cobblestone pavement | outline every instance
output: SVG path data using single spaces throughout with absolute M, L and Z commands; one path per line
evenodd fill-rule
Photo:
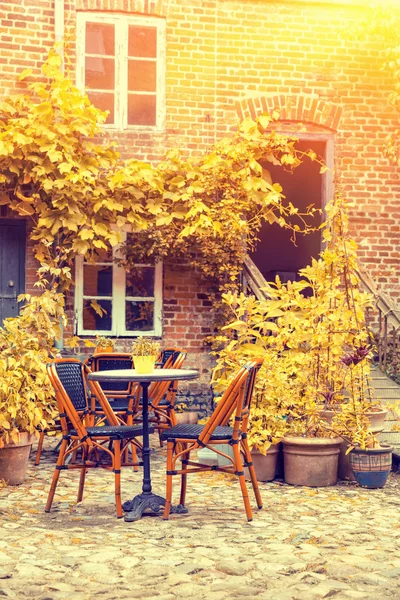
M 106 471 L 89 470 L 83 503 L 76 505 L 79 471 L 62 472 L 52 512 L 48 515 L 43 512 L 54 464 L 54 455 L 48 448 L 39 467 L 30 466 L 28 478 L 22 486 L 0 489 L 0 597 L 48 600 L 69 600 L 137 598 L 148 600 L 202 599 L 225 600 L 240 598 L 263 600 L 316 600 L 322 598 L 376 600 L 400 600 L 400 475 L 393 474 L 384 490 L 366 490 L 348 484 L 318 489 L 292 487 L 275 482 L 261 485 L 264 507 L 261 511 L 254 510 L 254 520 L 247 524 L 238 482 L 230 477 L 216 473 L 193 475 L 188 484 L 188 515 L 172 515 L 167 523 L 159 517 L 146 517 L 136 523 L 126 523 L 115 518 L 113 499 L 113 474 Z M 157 449 L 152 455 L 152 477 L 154 490 L 162 493 L 164 488 L 164 452 Z M 126 468 L 122 471 L 123 502 L 139 492 L 141 475 Z

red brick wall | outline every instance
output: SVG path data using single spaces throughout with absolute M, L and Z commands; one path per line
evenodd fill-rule
M 286 121 L 303 122 L 305 129 L 315 130 L 315 125 L 334 135 L 336 185 L 356 204 L 351 215 L 354 233 L 361 242 L 360 257 L 376 282 L 395 298 L 399 299 L 400 289 L 398 275 L 400 252 L 400 171 L 387 163 L 381 151 L 386 135 L 397 127 L 396 112 L 387 102 L 392 81 L 379 69 L 385 55 L 381 40 L 356 40 L 346 35 L 346 31 L 364 15 L 364 6 L 349 6 L 339 2 L 240 0 L 171 0 L 164 2 L 149 0 L 67 0 L 66 5 L 66 32 L 74 36 L 76 11 L 102 10 L 151 14 L 166 19 L 167 32 L 166 75 L 166 130 L 161 133 L 138 131 L 109 134 L 120 143 L 123 154 L 157 162 L 167 148 L 179 147 L 193 153 L 204 151 L 217 139 L 234 130 L 241 118 L 259 113 L 268 108 L 279 108 Z M 32 67 L 37 71 L 54 38 L 53 0 L 2 0 L 0 7 L 0 69 L 4 92 L 24 85 L 15 83 L 16 74 L 21 68 Z M 203 329 L 209 326 L 208 309 L 202 294 L 207 292 L 193 273 L 167 268 L 164 279 L 164 331 L 166 344 L 180 342 L 189 349 L 195 364 L 202 351 Z

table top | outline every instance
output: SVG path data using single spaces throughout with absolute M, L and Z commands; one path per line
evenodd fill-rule
M 198 370 L 180 369 L 155 369 L 152 373 L 144 374 L 138 374 L 135 369 L 121 369 L 117 370 L 111 370 L 97 371 L 89 374 L 88 379 L 96 381 L 106 382 L 125 381 L 143 382 L 183 380 L 189 380 L 198 378 L 200 374 Z

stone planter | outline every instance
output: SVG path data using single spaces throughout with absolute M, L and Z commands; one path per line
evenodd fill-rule
M 31 448 L 34 438 L 34 436 L 26 432 L 20 432 L 19 436 L 20 438 L 18 443 L 10 443 L 0 449 L 0 478 L 6 481 L 10 485 L 19 485 L 24 481 L 26 474 Z
M 197 424 L 198 420 L 198 413 L 194 411 L 188 411 L 184 412 L 175 412 L 176 422 L 178 424 Z
M 337 437 L 332 439 L 326 438 L 315 438 L 285 437 L 282 441 L 283 445 L 284 461 L 284 475 L 286 483 L 294 485 L 301 485 L 313 487 L 322 487 L 336 485 L 338 477 L 338 460 L 342 438 Z
M 253 463 L 258 481 L 265 482 L 271 481 L 275 478 L 277 465 L 277 461 L 280 448 L 280 443 L 271 445 L 266 454 L 264 455 L 256 449 L 251 450 L 252 461 Z M 244 469 L 246 480 L 250 480 L 249 470 L 246 468 Z
M 356 481 L 350 462 L 350 456 L 347 452 L 349 445 L 346 441 L 342 440 L 340 448 L 338 474 L 339 480 Z M 383 431 L 385 418 L 387 414 L 388 410 L 382 410 L 378 411 L 370 411 L 367 415 L 371 425 L 371 430 L 375 435 Z M 331 425 L 335 413 L 333 410 L 321 410 L 321 416 Z
M 215 446 L 217 450 L 233 458 L 234 456 L 233 451 L 233 447 L 229 444 L 219 444 Z M 217 454 L 217 458 L 218 466 L 230 466 L 233 464 L 229 459 Z

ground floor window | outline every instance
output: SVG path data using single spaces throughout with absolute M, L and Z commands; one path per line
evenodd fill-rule
M 142 335 L 153 336 L 161 336 L 162 330 L 162 264 L 137 264 L 128 272 L 115 261 L 119 249 L 112 251 L 100 251 L 95 262 L 89 262 L 79 256 L 76 261 L 76 280 L 75 303 L 76 327 L 77 335 L 134 336 Z

